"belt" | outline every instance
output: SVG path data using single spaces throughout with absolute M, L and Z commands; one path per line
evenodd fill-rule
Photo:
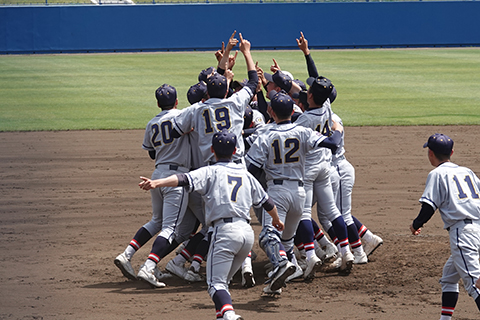
M 238 159 L 236 160 L 231 161 L 237 164 L 242 164 L 242 160 L 240 159 Z M 213 161 L 209 161 L 209 165 L 213 165 L 217 163 L 218 162 Z
M 249 224 L 250 224 L 250 220 L 243 218 L 234 217 L 230 217 L 228 218 L 224 218 L 218 219 L 212 222 L 212 226 L 214 226 L 219 223 L 223 222 L 224 223 L 232 223 L 234 221 L 241 220 L 245 221 Z
M 465 219 L 463 220 L 464 224 L 471 224 L 473 223 L 472 220 L 473 219 Z M 449 227 L 445 229 L 448 231 L 450 231 L 450 227 Z
M 283 183 L 285 180 L 277 180 L 273 180 L 273 183 L 276 185 L 283 185 Z M 298 186 L 303 187 L 304 185 L 305 184 L 301 181 L 297 181 L 298 182 Z M 296 180 L 286 180 L 287 181 L 294 181 Z
M 177 169 L 181 166 L 175 165 L 171 165 L 170 163 L 169 168 L 169 170 L 173 170 L 174 171 L 179 170 Z M 157 164 L 155 167 L 162 165 L 167 165 L 165 164 Z

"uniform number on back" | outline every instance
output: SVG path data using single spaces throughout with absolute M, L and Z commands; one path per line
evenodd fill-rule
M 242 177 L 240 177 L 232 176 L 228 175 L 228 183 L 233 185 L 233 187 L 231 193 L 231 201 L 236 202 L 238 193 L 239 190 L 242 185 Z
M 156 147 L 161 146 L 163 141 L 163 144 L 167 144 L 172 143 L 173 139 L 170 134 L 170 133 L 172 129 L 172 123 L 169 121 L 165 121 L 160 124 L 160 126 L 157 124 L 152 125 L 152 129 L 153 133 L 152 138 L 152 144 Z
M 323 135 L 331 136 L 331 130 L 329 125 L 329 121 L 327 120 L 326 120 L 324 125 L 318 124 L 316 128 L 315 129 L 316 131 L 321 133 Z
M 471 194 L 472 199 L 479 199 L 479 196 L 475 189 L 470 176 L 466 175 L 463 181 L 465 181 L 465 182 L 470 190 Z M 461 182 L 454 174 L 453 179 L 456 184 L 458 191 L 458 195 L 459 199 L 464 199 L 468 197 L 468 196 L 464 191 L 461 184 Z
M 280 144 L 279 140 L 273 141 L 272 145 L 274 153 L 274 158 L 273 160 L 274 164 L 291 163 L 298 162 L 300 157 L 294 155 L 299 149 L 300 143 L 298 139 L 294 138 L 289 138 L 284 141 L 284 145 L 285 153 L 284 157 L 282 157 Z
M 231 123 L 229 113 L 229 109 L 225 107 L 221 107 L 214 110 L 214 120 L 217 124 L 215 126 L 219 132 L 223 129 L 230 129 Z M 206 134 L 215 132 L 214 130 L 211 119 L 210 109 L 205 109 L 202 115 L 204 119 L 205 125 L 205 132 Z

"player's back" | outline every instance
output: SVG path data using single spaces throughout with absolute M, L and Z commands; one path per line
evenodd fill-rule
M 267 180 L 294 180 L 303 181 L 306 153 L 316 147 L 316 145 L 325 139 L 325 136 L 316 133 L 311 129 L 293 124 L 290 123 L 286 124 L 276 124 L 270 125 L 268 130 L 259 135 L 247 154 L 248 160 L 256 166 L 265 170 Z
M 440 165 L 430 172 L 428 176 L 425 191 L 420 201 L 432 204 L 434 208 L 438 207 L 446 228 L 458 221 L 466 219 L 480 219 L 480 181 L 473 171 L 468 168 L 457 165 L 451 162 L 445 162 Z
M 195 104 L 186 109 L 185 113 L 174 121 L 174 127 L 179 133 L 183 134 L 189 131 L 193 128 L 199 135 L 199 146 L 205 162 L 213 161 L 214 157 L 210 150 L 210 142 L 212 137 L 215 133 L 225 129 L 233 133 L 237 136 L 237 150 L 233 157 L 234 161 L 241 159 L 244 155 L 244 143 L 242 138 L 243 122 L 243 118 L 246 106 L 251 96 L 249 89 L 245 88 L 236 93 L 227 99 L 211 98 L 206 101 Z
M 205 203 L 205 208 L 206 222 L 208 225 L 212 222 L 222 218 L 237 217 L 251 220 L 249 212 L 251 205 L 256 206 L 264 201 L 267 196 L 258 182 L 242 165 L 231 162 L 219 162 L 214 165 L 200 168 L 187 174 L 191 186 L 202 195 Z
M 164 110 L 155 117 L 149 121 L 146 127 L 142 148 L 149 151 L 155 150 L 155 164 L 173 164 L 189 168 L 191 164 L 190 147 L 188 137 L 182 137 L 175 139 L 171 136 L 171 132 L 173 125 L 173 119 L 181 113 L 181 111 L 177 109 L 171 109 L 169 110 Z
M 318 132 L 324 135 L 328 135 L 331 130 L 332 122 L 332 112 L 328 98 L 321 108 L 317 108 L 308 110 L 299 116 L 295 122 L 297 124 L 309 128 Z M 318 164 L 324 161 L 330 161 L 332 156 L 331 149 L 321 148 L 319 149 L 315 149 L 308 152 L 306 158 L 306 166 L 313 166 Z

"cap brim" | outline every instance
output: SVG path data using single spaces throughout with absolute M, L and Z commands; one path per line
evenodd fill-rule
M 428 146 L 428 142 L 426 142 L 425 144 L 424 142 L 423 148 L 427 148 Z
M 269 82 L 273 82 L 273 78 L 272 75 L 268 73 L 264 73 L 264 74 L 265 80 L 266 78 Z
M 306 82 L 310 87 L 312 84 L 316 79 L 315 77 L 309 77 L 306 81 Z

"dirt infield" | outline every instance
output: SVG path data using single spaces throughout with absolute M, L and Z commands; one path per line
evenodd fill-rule
M 137 187 L 139 175 L 151 175 L 153 164 L 141 147 L 143 130 L 128 131 L 88 131 L 0 133 L 1 210 L 0 215 L 0 319 L 215 319 L 214 308 L 204 283 L 188 284 L 176 278 L 166 280 L 167 288 L 151 289 L 142 283 L 125 280 L 112 261 L 123 250 L 139 227 L 150 219 L 150 195 Z M 261 297 L 266 257 L 256 243 L 254 249 L 259 255 L 253 266 L 258 286 L 243 290 L 237 275 L 230 287 L 235 310 L 247 319 L 277 320 L 286 319 L 438 319 L 440 315 L 440 287 L 438 283 L 443 265 L 449 254 L 448 237 L 437 212 L 418 237 L 411 236 L 408 227 L 420 209 L 419 200 L 428 172 L 432 169 L 421 146 L 431 133 L 441 132 L 451 136 L 455 142 L 453 161 L 480 173 L 480 126 L 455 126 L 451 127 L 346 127 L 347 157 L 356 169 L 356 182 L 353 195 L 353 214 L 371 230 L 384 239 L 384 245 L 375 252 L 367 265 L 356 266 L 349 276 L 319 273 L 311 283 L 299 282 L 290 283 L 279 298 Z M 453 319 L 480 319 L 480 312 L 462 287 L 458 304 Z M 136 269 L 146 258 L 151 247 L 150 241 L 134 258 L 132 263 Z M 261 227 L 255 220 L 253 226 L 257 235 Z M 169 257 L 159 263 L 163 269 Z

